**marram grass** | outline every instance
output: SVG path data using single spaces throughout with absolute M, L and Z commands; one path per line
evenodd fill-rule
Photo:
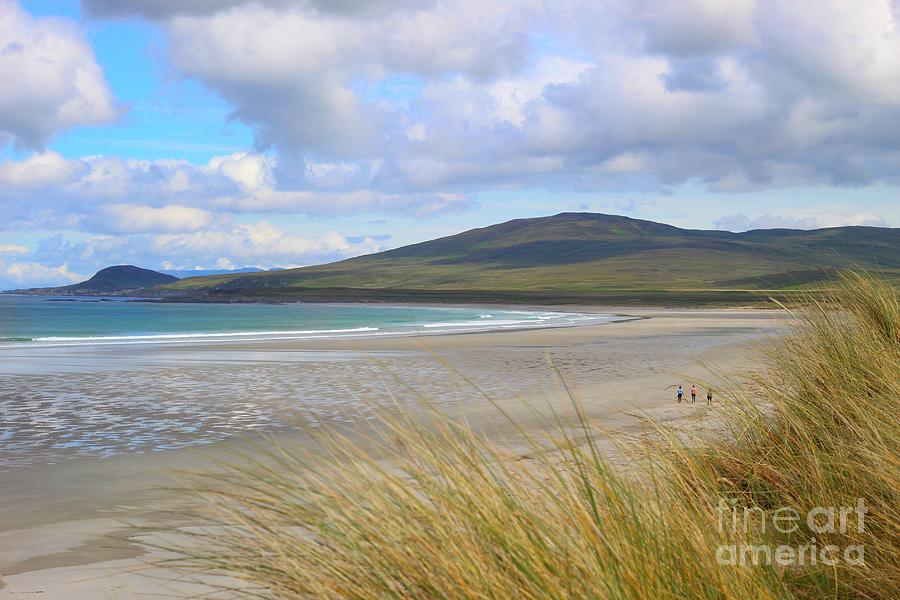
M 831 298 L 812 302 L 792 320 L 790 334 L 774 340 L 766 353 L 766 376 L 757 378 L 762 397 L 736 395 L 727 410 L 732 434 L 730 441 L 709 445 L 700 460 L 719 476 L 718 492 L 746 505 L 772 511 L 788 505 L 802 509 L 855 506 L 861 497 L 867 507 L 863 531 L 852 525 L 841 531 L 814 535 L 820 547 L 831 544 L 841 547 L 864 545 L 865 566 L 826 565 L 786 571 L 785 578 L 794 594 L 809 596 L 894 598 L 900 588 L 900 306 L 896 289 L 873 277 L 845 272 Z
M 207 502 L 203 523 L 186 534 L 173 565 L 186 571 L 226 575 L 235 594 L 267 598 L 485 598 L 688 598 L 893 597 L 900 585 L 898 534 L 900 375 L 900 315 L 896 290 L 875 279 L 848 273 L 830 300 L 812 302 L 795 314 L 789 335 L 773 340 L 752 395 L 734 394 L 717 407 L 732 434 L 724 440 L 685 443 L 661 430 L 647 450 L 649 459 L 625 475 L 609 464 L 577 402 L 575 424 L 556 420 L 550 435 L 521 433 L 532 450 L 525 456 L 505 450 L 458 420 L 430 410 L 428 419 L 401 413 L 382 420 L 374 433 L 346 438 L 334 432 L 318 435 L 319 450 L 277 447 L 232 465 L 227 473 L 194 478 L 191 489 Z M 723 565 L 717 549 L 728 544 L 806 543 L 764 526 L 765 516 L 787 505 L 803 512 L 817 506 L 850 506 L 863 497 L 869 507 L 865 530 L 821 536 L 819 545 L 865 544 L 865 566 Z M 722 528 L 720 508 L 723 499 L 736 509 L 752 508 L 750 528 Z

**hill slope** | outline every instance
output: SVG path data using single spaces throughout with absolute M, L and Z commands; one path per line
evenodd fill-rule
M 17 290 L 17 292 L 44 295 L 92 295 L 116 293 L 125 291 L 143 289 L 171 283 L 179 281 L 177 277 L 130 265 L 119 265 L 105 268 L 99 271 L 92 277 L 86 281 L 71 285 L 53 288 L 36 288 L 25 290 Z
M 878 268 L 891 278 L 900 279 L 900 229 L 865 227 L 843 227 L 807 231 L 779 229 L 735 233 L 720 231 L 686 230 L 654 222 L 594 213 L 564 213 L 549 217 L 516 220 L 418 244 L 325 265 L 236 276 L 217 276 L 185 279 L 162 288 L 171 293 L 199 293 L 209 297 L 323 297 L 331 294 L 341 297 L 353 289 L 351 296 L 381 298 L 391 289 L 409 294 L 444 292 L 484 292 L 530 296 L 550 294 L 601 295 L 626 290 L 643 293 L 783 289 L 821 281 L 838 267 Z

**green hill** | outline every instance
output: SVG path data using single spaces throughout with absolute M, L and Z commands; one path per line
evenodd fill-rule
M 119 265 L 105 268 L 97 272 L 94 276 L 87 280 L 73 285 L 51 288 L 36 288 L 25 290 L 16 290 L 17 293 L 24 293 L 44 295 L 99 295 L 117 293 L 125 291 L 144 289 L 179 281 L 177 277 L 130 265 Z
M 299 299 L 526 300 L 561 299 L 611 301 L 632 297 L 685 299 L 758 297 L 770 290 L 789 290 L 826 280 L 837 268 L 878 269 L 891 279 L 900 280 L 900 229 L 865 227 L 841 227 L 808 231 L 781 229 L 759 230 L 740 233 L 683 229 L 649 221 L 592 213 L 564 213 L 549 217 L 516 220 L 418 244 L 325 265 L 251 274 L 187 278 L 162 288 L 168 294 L 190 293 L 212 299 L 295 298 Z

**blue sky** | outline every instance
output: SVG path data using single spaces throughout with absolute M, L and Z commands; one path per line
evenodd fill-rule
M 196 162 L 205 162 L 215 155 L 248 150 L 253 144 L 252 131 L 238 121 L 229 120 L 230 106 L 198 82 L 180 77 L 166 65 L 164 31 L 155 24 L 136 18 L 105 20 L 83 18 L 80 3 L 76 0 L 33 0 L 21 3 L 22 7 L 35 16 L 64 17 L 79 22 L 116 99 L 128 108 L 123 116 L 108 124 L 74 128 L 62 132 L 47 146 L 66 156 L 76 157 L 99 154 L 151 160 L 177 157 Z M 17 153 L 7 145 L 7 156 L 20 156 L 27 151 Z
M 795 2 L 690 0 L 541 3 L 359 1 L 335 4 L 317 0 L 207 0 L 190 4 L 171 0 L 0 1 L 0 80 L 13 83 L 0 90 L 0 288 L 71 283 L 111 263 L 170 269 L 295 266 L 334 260 L 521 217 L 580 211 L 615 213 L 695 228 L 823 227 L 850 224 L 900 226 L 900 9 L 894 0 L 874 0 L 861 9 L 853 2 Z

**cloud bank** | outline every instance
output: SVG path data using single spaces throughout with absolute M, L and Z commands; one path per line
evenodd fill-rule
M 860 4 L 833 0 L 785 2 L 742 0 L 724 3 L 703 0 L 583 2 L 492 3 L 464 0 L 415 6 L 385 2 L 380 9 L 330 11 L 312 2 L 211 2 L 187 15 L 165 2 L 116 3 L 163 20 L 172 67 L 218 92 L 234 106 L 234 117 L 253 127 L 260 147 L 274 147 L 285 157 L 317 156 L 352 162 L 361 172 L 377 171 L 371 184 L 394 191 L 569 180 L 586 187 L 603 185 L 622 176 L 608 166 L 628 156 L 641 158 L 631 171 L 657 184 L 672 185 L 698 178 L 721 192 L 810 183 L 858 185 L 895 180 L 900 160 L 900 25 L 896 1 L 876 0 Z

